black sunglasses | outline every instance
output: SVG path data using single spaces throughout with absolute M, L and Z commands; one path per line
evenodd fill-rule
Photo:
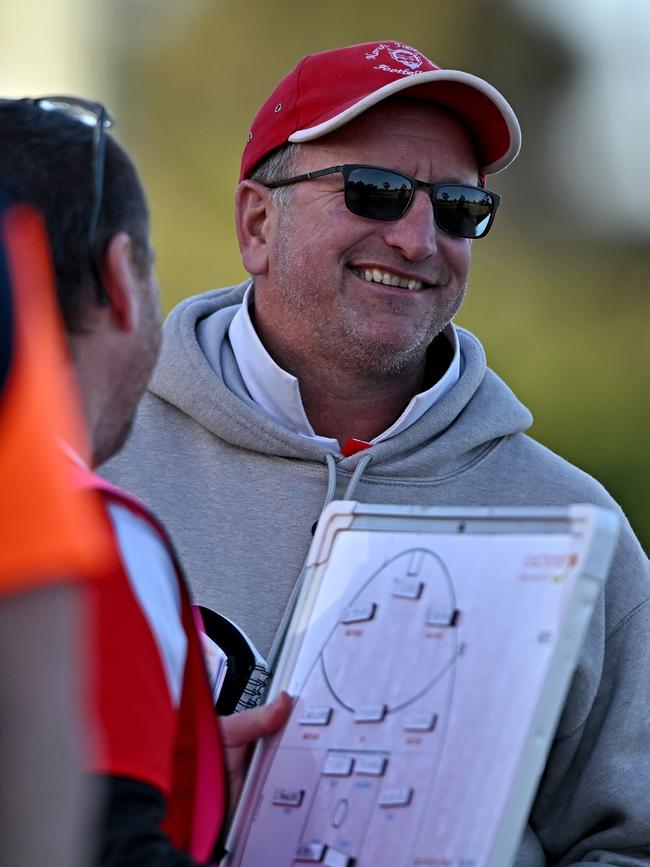
M 84 124 L 93 128 L 91 160 L 91 189 L 92 195 L 87 234 L 87 242 L 91 269 L 97 286 L 99 302 L 105 304 L 108 300 L 95 247 L 103 194 L 105 162 L 106 130 L 113 126 L 114 121 L 105 107 L 101 103 L 76 97 L 55 95 L 35 98 L 30 101 L 44 110 L 53 111 L 61 111 Z
M 500 196 L 481 187 L 455 183 L 429 183 L 396 171 L 368 165 L 344 164 L 319 170 L 265 184 L 269 188 L 276 188 L 341 172 L 344 179 L 345 206 L 354 214 L 369 219 L 383 221 L 395 221 L 404 216 L 413 201 L 416 189 L 422 188 L 427 190 L 432 202 L 435 222 L 440 229 L 454 236 L 472 239 L 484 237 L 490 229 L 500 200 Z

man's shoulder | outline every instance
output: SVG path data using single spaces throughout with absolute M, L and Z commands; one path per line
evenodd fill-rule
M 521 432 L 506 438 L 500 446 L 503 470 L 508 473 L 513 482 L 518 479 L 525 482 L 527 488 L 534 490 L 539 494 L 539 501 L 551 505 L 559 505 L 567 501 L 567 496 L 573 502 L 581 501 L 612 508 L 619 509 L 618 505 L 602 484 L 585 470 L 574 464 L 528 434 Z
M 515 436 L 516 444 L 511 467 L 522 474 L 531 491 L 539 492 L 539 501 L 549 505 L 561 505 L 571 503 L 585 503 L 595 505 L 614 511 L 619 517 L 621 529 L 608 583 L 608 597 L 615 610 L 610 610 L 608 627 L 612 628 L 625 617 L 630 610 L 643 603 L 650 597 L 650 573 L 647 557 L 633 531 L 621 506 L 597 479 L 525 434 Z

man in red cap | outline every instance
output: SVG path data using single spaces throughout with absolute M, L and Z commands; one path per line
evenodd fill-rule
M 586 501 L 618 508 L 599 484 L 526 436 L 532 416 L 487 365 L 478 338 L 452 323 L 466 292 L 472 243 L 488 234 L 500 201 L 484 178 L 507 167 L 520 149 L 520 129 L 512 108 L 490 84 L 465 72 L 439 68 L 419 51 L 394 40 L 350 46 L 305 57 L 274 89 L 253 120 L 245 145 L 236 202 L 236 224 L 243 263 L 251 278 L 241 285 L 187 299 L 172 312 L 165 326 L 162 354 L 127 447 L 107 472 L 152 503 L 171 528 L 199 601 L 228 615 L 245 629 L 272 667 L 282 631 L 280 627 L 322 509 L 334 497 L 380 503 L 458 506 L 562 505 Z M 603 599 L 591 625 L 517 864 L 537 867 L 549 863 L 650 864 L 650 809 L 644 783 L 650 776 L 650 653 L 650 583 L 647 559 L 626 524 Z

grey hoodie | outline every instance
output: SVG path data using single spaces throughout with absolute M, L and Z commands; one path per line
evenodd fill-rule
M 189 298 L 173 310 L 165 325 L 161 358 L 125 449 L 104 468 L 106 476 L 142 497 L 166 524 L 176 544 L 197 601 L 230 617 L 248 633 L 262 654 L 267 654 L 313 537 L 311 531 L 327 501 L 346 496 L 369 503 L 477 506 L 559 505 L 586 501 L 619 509 L 603 488 L 594 480 L 524 434 L 533 418 L 500 378 L 487 368 L 481 343 L 469 332 L 459 328 L 462 362 L 460 381 L 414 424 L 396 436 L 353 456 L 329 455 L 325 446 L 286 430 L 254 404 L 240 376 L 226 333 L 246 288 L 241 286 Z M 573 864 L 650 865 L 650 579 L 647 559 L 624 518 L 624 528 L 607 585 L 592 622 L 517 862 L 518 867 Z

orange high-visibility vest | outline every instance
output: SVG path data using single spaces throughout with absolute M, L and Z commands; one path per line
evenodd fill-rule
M 78 450 L 86 453 L 80 412 L 72 384 L 68 382 L 66 349 L 53 287 L 53 275 L 46 232 L 40 216 L 32 207 L 0 203 L 0 593 L 8 593 L 58 580 L 94 574 L 97 563 L 108 549 L 104 528 L 92 504 L 73 490 L 68 461 L 60 449 L 59 437 L 73 443 Z

